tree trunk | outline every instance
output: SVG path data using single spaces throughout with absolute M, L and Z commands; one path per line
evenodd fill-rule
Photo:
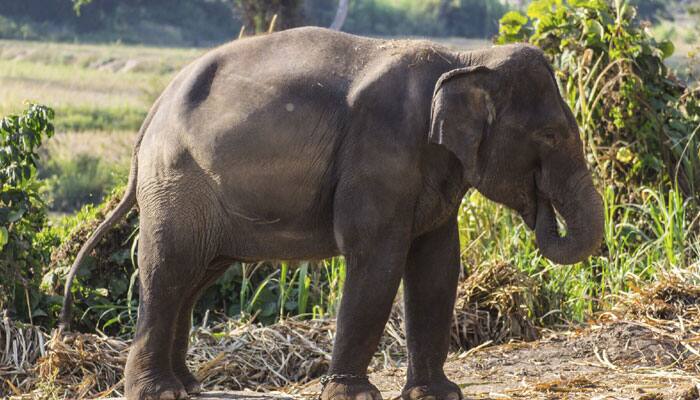
M 348 13 L 349 5 L 349 0 L 339 0 L 338 7 L 335 17 L 331 25 L 330 24 L 330 29 L 336 30 L 340 31 L 346 19 Z
M 245 27 L 245 32 L 252 32 L 256 34 L 267 32 L 271 26 L 272 18 L 277 15 L 276 22 L 274 26 L 274 30 L 282 30 L 291 28 L 302 25 L 303 19 L 301 12 L 302 0 L 234 0 L 235 9 L 240 13 Z

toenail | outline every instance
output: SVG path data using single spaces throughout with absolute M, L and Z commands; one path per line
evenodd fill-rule
M 412 388 L 409 392 L 409 398 L 412 399 L 420 399 L 423 397 L 427 390 L 427 388 L 423 386 L 419 386 Z

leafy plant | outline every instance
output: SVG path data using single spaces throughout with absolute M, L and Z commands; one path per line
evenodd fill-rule
M 676 181 L 686 196 L 696 196 L 700 188 L 700 160 L 698 153 L 700 143 L 697 133 L 700 123 L 700 98 L 697 92 L 684 87 L 665 66 L 664 60 L 673 53 L 674 47 L 671 41 L 656 42 L 647 32 L 645 24 L 636 20 L 636 9 L 625 0 L 606 1 L 601 0 L 535 0 L 528 6 L 526 16 L 514 11 L 505 15 L 501 22 L 497 43 L 527 41 L 543 49 L 555 68 L 557 78 L 566 98 L 578 121 L 592 163 L 603 182 L 623 187 L 663 184 L 670 189 Z
M 9 310 L 15 317 L 32 322 L 38 317 L 46 317 L 47 313 L 38 305 L 42 301 L 53 301 L 42 296 L 38 290 L 45 267 L 48 263 L 50 247 L 53 241 L 51 237 L 37 235 L 46 222 L 46 208 L 39 195 L 40 185 L 36 178 L 37 150 L 45 139 L 49 138 L 55 133 L 52 121 L 54 114 L 50 108 L 38 105 L 31 105 L 23 114 L 4 117 L 0 123 L 0 285 L 0 308 Z
M 471 224 L 485 218 L 498 234 L 489 241 L 506 247 L 498 252 L 478 238 L 477 242 L 486 248 L 480 252 L 505 258 L 540 280 L 550 304 L 545 309 L 549 314 L 554 310 L 567 319 L 582 319 L 591 313 L 605 308 L 608 297 L 628 289 L 630 279 L 651 280 L 663 269 L 683 267 L 698 261 L 698 230 L 692 218 L 698 210 L 697 197 L 700 187 L 700 171 L 698 131 L 700 127 L 700 100 L 696 92 L 683 86 L 665 66 L 664 60 L 674 52 L 673 44 L 668 41 L 657 42 L 647 33 L 646 24 L 637 20 L 635 8 L 626 0 L 537 0 L 530 3 L 526 13 L 510 12 L 501 19 L 497 43 L 528 42 L 540 47 L 553 65 L 555 77 L 579 124 L 588 159 L 604 192 L 606 217 L 604 246 L 600 254 L 583 263 L 570 266 L 557 266 L 541 258 L 523 234 L 522 226 L 508 217 L 477 209 L 469 212 L 468 232 L 475 231 Z M 516 233 L 509 236 L 501 230 L 507 229 Z M 517 244 L 518 252 L 512 250 L 512 244 Z

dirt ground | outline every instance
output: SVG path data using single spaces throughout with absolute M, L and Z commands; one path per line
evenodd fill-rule
M 653 326 L 637 322 L 615 322 L 602 325 L 594 325 L 583 330 L 546 334 L 542 340 L 526 343 L 514 343 L 473 349 L 467 352 L 450 355 L 446 365 L 446 374 L 461 387 L 466 399 L 515 399 L 656 400 L 699 400 L 700 378 L 700 355 Z M 381 390 L 385 399 L 393 399 L 399 396 L 405 377 L 405 368 L 391 368 L 372 374 L 370 378 Z M 305 386 L 290 388 L 290 392 L 300 397 L 311 398 L 318 394 L 320 387 L 317 381 Z

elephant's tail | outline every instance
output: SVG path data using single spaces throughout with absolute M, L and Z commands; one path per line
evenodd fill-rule
M 133 151 L 128 181 L 125 192 L 121 200 L 116 207 L 97 228 L 83 245 L 76 257 L 67 276 L 64 291 L 64 296 L 61 313 L 59 319 L 59 329 L 66 331 L 70 331 L 70 326 L 72 310 L 72 294 L 71 290 L 76 273 L 87 255 L 92 251 L 113 225 L 126 215 L 136 203 L 137 179 L 137 157 L 141 142 L 160 101 L 160 97 L 154 104 L 139 131 L 136 140 Z

